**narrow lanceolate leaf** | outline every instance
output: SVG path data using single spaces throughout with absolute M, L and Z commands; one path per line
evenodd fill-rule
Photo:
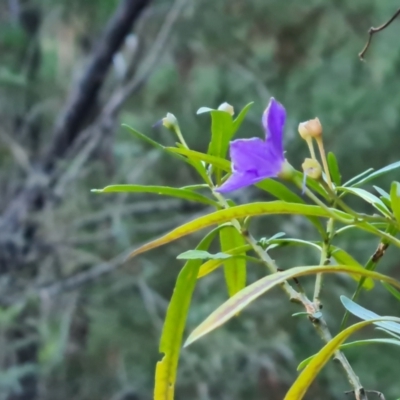
M 341 176 L 338 165 L 336 157 L 333 152 L 329 152 L 327 157 L 328 165 L 332 180 L 335 184 L 336 186 L 340 186 L 341 184 Z
M 390 198 L 392 210 L 396 219 L 399 224 L 400 222 L 400 183 L 396 182 L 393 182 L 391 186 L 390 194 Z
M 229 295 L 232 296 L 244 288 L 246 284 L 246 259 L 241 257 L 234 257 L 224 261 L 224 273 Z M 245 245 L 245 241 L 242 235 L 232 226 L 226 226 L 219 231 L 221 250 L 225 252 Z M 241 254 L 246 255 L 245 251 Z
M 154 147 L 167 152 L 167 147 L 164 146 L 155 141 L 131 127 L 127 125 L 123 124 L 122 126 L 126 128 L 135 136 Z M 194 167 L 202 178 L 207 182 L 207 176 L 206 172 L 204 168 L 198 160 L 192 160 L 188 159 L 177 153 L 169 152 L 174 156 L 186 162 Z
M 231 164 L 229 161 L 222 158 L 199 152 L 183 148 L 167 147 L 166 150 L 172 153 L 176 153 L 187 157 L 192 160 L 197 160 L 202 161 L 219 168 L 225 171 L 231 171 Z
M 319 206 L 289 203 L 282 201 L 276 201 L 272 202 L 261 202 L 242 205 L 218 211 L 196 219 L 180 226 L 160 238 L 146 244 L 132 252 L 128 257 L 128 259 L 152 249 L 171 242 L 185 236 L 210 226 L 250 216 L 281 214 L 297 214 L 309 216 L 331 217 L 331 214 Z M 343 212 L 331 208 L 331 212 L 341 218 L 352 220 L 351 216 Z
M 356 185 L 357 181 L 359 181 L 367 175 L 369 175 L 374 169 L 372 168 L 370 168 L 355 176 L 343 184 L 343 186 L 349 186 Z
M 400 321 L 400 318 L 388 317 L 381 317 L 381 318 L 360 322 L 347 328 L 341 332 L 323 347 L 308 364 L 304 370 L 300 374 L 285 396 L 284 400 L 302 400 L 309 387 L 324 366 L 330 359 L 344 341 L 351 335 L 361 329 L 371 324 L 380 322 L 381 321 Z
M 242 109 L 237 117 L 233 122 L 233 130 L 231 139 L 240 127 L 249 110 L 253 104 L 253 102 L 250 102 Z
M 212 259 L 206 262 L 200 267 L 198 275 L 198 279 L 203 277 L 209 274 L 216 269 L 221 266 L 224 262 L 224 260 L 220 259 Z M 249 245 L 244 245 L 224 252 L 232 257 L 238 257 L 239 255 L 243 255 L 250 250 L 251 250 L 251 246 Z
M 395 286 L 400 287 L 400 282 L 390 277 L 371 271 L 353 266 L 339 265 L 335 266 L 317 266 L 297 267 L 270 275 L 261 279 L 250 285 L 232 297 L 217 309 L 202 323 L 193 331 L 185 343 L 185 346 L 187 346 L 226 322 L 242 310 L 256 299 L 274 287 L 291 278 L 318 273 L 343 273 L 356 274 L 387 282 Z
M 382 283 L 382 284 L 385 288 L 390 293 L 398 300 L 400 301 L 400 291 L 399 291 L 395 289 L 391 286 L 383 282 Z
M 218 110 L 214 110 L 210 112 L 212 120 L 211 129 L 211 139 L 208 151 L 208 154 L 218 157 L 225 158 L 226 154 L 229 144 L 229 140 L 231 139 L 233 130 L 233 122 L 231 114 L 225 111 Z
M 159 351 L 164 354 L 163 359 L 157 363 L 155 377 L 154 400 L 173 400 L 174 396 L 174 388 L 181 344 L 187 316 L 193 291 L 196 283 L 198 271 L 201 264 L 201 260 L 190 260 L 185 265 L 179 274 L 171 300 L 169 304 L 165 321 L 160 342 Z M 198 245 L 197 250 L 206 250 L 218 232 L 219 227 L 206 236 Z
M 387 207 L 383 202 L 383 201 L 376 196 L 369 192 L 363 189 L 351 187 L 338 187 L 337 189 L 344 192 L 353 194 L 361 198 L 372 205 L 375 208 L 383 214 L 390 217 L 390 212 Z
M 193 259 L 200 260 L 224 260 L 232 257 L 232 255 L 220 252 L 218 253 L 212 254 L 206 251 L 202 250 L 190 250 L 185 252 L 178 255 L 176 259 L 195 260 Z
M 340 299 L 344 307 L 352 314 L 363 320 L 369 320 L 377 318 L 380 318 L 380 316 L 372 311 L 365 308 L 361 306 L 345 296 L 341 295 Z M 380 323 L 376 323 L 376 325 L 388 330 L 389 330 L 398 334 L 400 333 L 400 324 L 392 322 L 382 322 Z
M 347 343 L 343 344 L 338 349 L 343 350 L 355 347 L 374 344 L 388 344 L 398 346 L 400 346 L 400 340 L 396 339 L 380 338 L 375 338 L 377 339 L 372 339 L 360 340 Z M 297 370 L 300 371 L 305 368 L 316 355 L 316 354 L 313 355 L 304 360 L 298 365 Z
M 186 189 L 166 187 L 164 186 L 150 186 L 140 185 L 122 184 L 120 185 L 111 185 L 106 187 L 102 189 L 92 189 L 92 192 L 101 193 L 114 193 L 118 192 L 127 193 L 154 193 L 159 195 L 163 195 L 167 196 L 180 198 L 209 205 L 218 206 L 218 204 L 214 200 L 210 199 L 205 196 L 190 190 Z
M 352 186 L 360 186 L 377 178 L 389 172 L 398 168 L 400 168 L 400 161 L 393 163 L 383 168 L 373 172 L 360 180 L 355 184 Z

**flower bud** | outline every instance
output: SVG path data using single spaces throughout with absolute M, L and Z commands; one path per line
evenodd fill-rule
M 321 178 L 322 174 L 322 168 L 319 162 L 315 159 L 306 158 L 302 165 L 302 167 L 304 174 L 315 180 L 319 180 Z
M 315 117 L 315 119 L 310 120 L 299 124 L 298 129 L 300 136 L 305 140 L 309 139 L 310 137 L 314 138 L 318 138 L 323 135 L 322 134 L 322 126 L 319 119 Z
M 232 116 L 234 115 L 234 107 L 229 104 L 225 102 L 218 107 L 218 110 L 227 112 L 228 113 Z
M 167 113 L 166 117 L 163 118 L 162 121 L 163 126 L 167 128 L 168 129 L 173 130 L 175 131 L 178 126 L 178 122 L 175 116 L 171 113 Z

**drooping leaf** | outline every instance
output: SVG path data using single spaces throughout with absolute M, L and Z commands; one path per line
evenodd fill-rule
M 341 295 L 340 299 L 344 307 L 352 314 L 364 320 L 369 320 L 377 318 L 380 318 L 380 316 L 372 311 L 369 310 L 361 306 L 345 296 Z M 400 324 L 392 322 L 382 322 L 380 323 L 376 323 L 376 325 L 396 333 L 400 334 Z
M 201 260 L 189 260 L 182 269 L 177 279 L 173 294 L 169 304 L 160 342 L 159 351 L 164 354 L 162 360 L 157 363 L 155 377 L 154 400 L 173 400 L 174 396 L 174 389 L 180 351 L 184 329 L 193 291 L 196 283 L 198 271 L 201 264 Z M 219 231 L 219 227 L 209 233 L 200 243 L 196 249 L 199 251 L 208 249 L 212 241 Z
M 367 326 L 374 323 L 379 323 L 379 321 L 400 321 L 400 318 L 388 317 L 381 317 L 381 318 L 360 322 L 347 328 L 341 332 L 331 340 L 317 353 L 300 374 L 285 396 L 284 400 L 302 400 L 309 387 L 324 366 L 330 359 L 340 346 L 350 335 Z
M 232 296 L 244 288 L 246 284 L 246 259 L 239 257 L 235 257 L 224 260 L 224 273 L 229 295 Z M 221 249 L 224 252 L 243 247 L 246 243 L 242 235 L 232 226 L 227 226 L 222 228 L 219 233 Z M 241 254 L 245 256 L 245 253 Z
M 327 158 L 328 165 L 332 180 L 335 184 L 336 186 L 340 186 L 341 184 L 341 176 L 338 165 L 336 157 L 333 152 L 329 152 Z
M 227 301 L 218 308 L 202 323 L 191 333 L 184 346 L 187 346 L 200 338 L 223 324 L 242 310 L 256 299 L 274 287 L 290 278 L 319 273 L 344 273 L 357 274 L 361 276 L 366 276 L 375 279 L 385 281 L 395 286 L 400 287 L 400 282 L 390 277 L 371 271 L 353 266 L 338 265 L 336 266 L 327 266 L 297 267 L 270 275 L 263 278 L 248 286 Z
M 400 222 L 400 183 L 396 182 L 392 182 L 390 193 L 390 197 L 392 210 L 396 219 L 399 224 Z
M 206 251 L 202 250 L 189 250 L 183 253 L 182 253 L 177 256 L 177 259 L 192 260 L 224 260 L 232 257 L 232 255 L 220 252 L 218 253 L 212 254 Z
M 380 338 L 375 338 L 377 339 L 372 339 L 360 340 L 343 344 L 339 347 L 340 350 L 344 350 L 350 348 L 360 346 L 374 344 L 389 344 L 393 345 L 400 346 L 400 340 L 396 339 Z M 298 371 L 300 371 L 306 367 L 309 363 L 316 355 L 316 354 L 313 355 L 305 359 L 298 365 L 297 370 Z
M 288 203 L 283 201 L 275 201 L 273 202 L 261 202 L 242 205 L 218 211 L 196 219 L 180 226 L 160 238 L 148 243 L 133 251 L 128 257 L 128 259 L 147 251 L 153 249 L 210 226 L 250 216 L 280 214 L 296 214 L 312 216 L 327 217 L 332 217 L 326 210 L 317 206 L 292 203 Z M 348 218 L 352 222 L 352 217 L 344 212 L 332 209 L 332 213 L 340 218 Z
M 123 184 L 119 185 L 113 185 L 107 186 L 102 189 L 93 189 L 90 191 L 97 193 L 118 193 L 116 192 L 125 193 L 154 193 L 159 195 L 163 195 L 167 196 L 180 198 L 192 201 L 214 206 L 219 207 L 218 203 L 213 200 L 208 198 L 205 196 L 195 192 L 187 189 L 167 187 L 163 186 L 148 186 L 142 185 Z

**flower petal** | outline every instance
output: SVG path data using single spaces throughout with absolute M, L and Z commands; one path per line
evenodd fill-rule
M 269 148 L 271 153 L 278 157 L 283 158 L 283 130 L 286 118 L 286 112 L 284 107 L 272 97 L 264 113 L 262 119 L 262 123 L 265 131 L 266 137 L 266 143 Z
M 224 183 L 224 184 L 217 188 L 216 191 L 221 193 L 225 193 L 233 191 L 257 183 L 266 177 L 261 177 L 256 174 L 252 171 L 249 171 L 244 173 L 234 172 Z
M 232 164 L 232 176 L 217 190 L 221 192 L 227 192 L 251 185 L 269 177 L 276 177 L 281 170 L 284 160 L 283 153 L 280 157 L 276 157 L 274 153 L 265 141 L 259 138 L 252 138 L 250 139 L 241 139 L 231 142 L 230 147 L 230 153 Z

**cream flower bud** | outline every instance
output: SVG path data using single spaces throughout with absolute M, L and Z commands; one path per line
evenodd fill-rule
M 178 125 L 178 122 L 175 116 L 171 113 L 167 113 L 166 117 L 163 118 L 162 121 L 163 126 L 167 128 L 168 129 L 175 130 Z
M 234 107 L 229 104 L 225 102 L 218 107 L 218 110 L 227 112 L 228 113 L 232 116 L 234 115 Z
M 306 158 L 302 165 L 302 167 L 304 174 L 315 180 L 319 180 L 321 178 L 322 174 L 322 168 L 319 162 L 315 159 Z
M 314 138 L 318 138 L 323 135 L 322 134 L 322 126 L 319 119 L 315 117 L 315 119 L 300 123 L 298 127 L 298 131 L 301 137 L 305 140 L 306 140 L 311 137 Z

